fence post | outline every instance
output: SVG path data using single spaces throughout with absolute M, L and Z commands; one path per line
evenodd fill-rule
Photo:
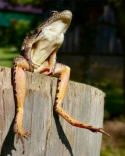
M 25 102 L 24 123 L 25 130 L 31 130 L 31 135 L 28 140 L 29 141 L 25 140 L 25 151 L 24 156 L 100 156 L 100 151 L 101 141 L 102 135 L 98 133 L 93 133 L 87 130 L 74 127 L 69 124 L 63 119 L 53 112 L 53 107 L 55 96 L 56 91 L 57 79 L 56 78 L 44 76 L 39 74 L 31 73 L 27 72 L 27 94 Z M 63 108 L 68 112 L 74 117 L 79 120 L 87 123 L 97 127 L 103 127 L 104 93 L 98 89 L 88 85 L 83 84 L 70 81 L 68 88 L 68 90 L 63 103 Z M 13 91 L 11 83 L 11 69 L 1 67 L 0 70 L 0 142 L 1 156 L 6 156 L 12 153 L 12 156 L 22 156 L 22 145 L 20 142 L 16 143 L 13 132 L 13 120 L 15 112 L 15 107 L 14 100 Z

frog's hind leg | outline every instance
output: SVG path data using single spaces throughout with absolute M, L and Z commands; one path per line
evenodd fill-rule
M 23 142 L 23 138 L 27 138 L 29 134 L 28 132 L 23 129 L 23 117 L 24 107 L 24 103 L 26 91 L 26 76 L 24 70 L 29 70 L 29 65 L 26 59 L 23 58 L 25 57 L 20 56 L 16 58 L 15 58 L 14 62 L 13 73 L 13 84 L 15 96 L 16 104 L 17 104 L 16 115 L 15 119 L 14 132 L 16 133 L 17 139 L 21 139 L 22 143 Z
M 54 74 L 58 74 L 59 76 L 59 81 L 57 91 L 56 99 L 54 107 L 55 111 L 60 115 L 69 123 L 74 126 L 81 128 L 89 129 L 90 131 L 95 132 L 100 132 L 104 134 L 109 135 L 101 128 L 96 128 L 92 126 L 86 124 L 75 119 L 71 116 L 65 111 L 62 108 L 62 103 L 64 96 L 65 95 L 69 80 L 70 72 L 70 68 L 67 66 L 57 63 L 55 67 L 55 69 Z

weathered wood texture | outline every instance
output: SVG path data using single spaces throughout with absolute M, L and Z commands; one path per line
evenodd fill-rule
M 28 140 L 29 141 L 25 140 L 25 151 L 24 156 L 99 156 L 100 154 L 101 139 L 102 135 L 98 133 L 93 133 L 87 130 L 74 127 L 69 124 L 63 119 L 57 115 L 53 112 L 53 106 L 55 97 L 57 82 L 56 78 L 49 77 L 37 74 L 27 73 L 27 94 L 25 102 L 25 110 L 24 125 L 25 129 L 31 131 L 31 135 Z M 65 97 L 63 104 L 64 109 L 77 119 L 85 122 L 97 127 L 102 127 L 103 123 L 103 115 L 104 97 L 104 93 L 96 88 L 87 85 L 74 82 L 70 81 L 67 94 Z M 11 152 L 12 156 L 22 156 L 22 145 L 20 142 L 16 143 L 13 132 L 13 120 L 15 112 L 15 106 L 14 101 L 13 90 L 11 82 L 11 70 L 8 68 L 2 68 L 1 66 L 0 71 L 0 142 L 1 156 L 9 156 Z

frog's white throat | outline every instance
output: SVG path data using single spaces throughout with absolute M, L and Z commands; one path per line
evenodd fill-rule
M 68 28 L 69 27 L 69 23 L 67 23 L 60 19 L 60 20 L 55 21 L 47 26 L 43 28 L 42 32 L 39 35 L 34 42 L 32 46 L 31 53 L 31 57 L 33 64 L 39 66 L 50 56 L 52 52 L 57 51 L 62 44 L 64 40 L 64 34 Z

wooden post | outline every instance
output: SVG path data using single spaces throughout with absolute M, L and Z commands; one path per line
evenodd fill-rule
M 53 77 L 48 77 L 43 75 L 31 73 L 27 72 L 27 94 L 25 102 L 24 129 L 31 131 L 31 135 L 28 140 L 25 140 L 25 151 L 24 156 L 100 156 L 100 151 L 101 141 L 102 135 L 98 133 L 93 133 L 88 130 L 77 128 L 72 126 L 63 119 L 53 112 L 53 107 L 55 96 L 57 83 L 57 79 Z M 70 81 L 67 93 L 64 100 L 63 105 L 64 109 L 77 119 L 97 127 L 102 127 L 103 125 L 104 98 L 104 93 L 96 88 L 88 85 L 83 84 Z M 11 154 L 14 156 L 21 156 L 23 150 L 21 142 L 16 143 L 16 139 L 14 138 L 13 127 L 13 122 L 15 111 L 15 106 L 14 102 L 13 89 L 11 83 L 11 70 L 8 68 L 2 68 L 1 66 L 0 71 L 0 142 L 1 156 L 7 156 Z

